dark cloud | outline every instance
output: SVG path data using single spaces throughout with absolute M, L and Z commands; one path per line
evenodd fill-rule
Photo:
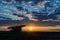
M 5 24 L 12 25 L 14 24 L 14 25 L 19 25 L 24 23 L 25 24 L 25 23 L 28 23 L 34 21 L 34 23 L 41 24 L 41 25 L 43 24 L 43 25 L 50 25 L 51 24 L 51 25 L 56 25 L 59 24 L 58 22 L 41 22 L 41 20 L 46 20 L 46 19 L 54 19 L 54 20 L 60 20 L 60 16 L 59 15 L 60 15 L 60 8 L 59 7 L 60 7 L 60 5 L 58 5 L 57 3 L 54 3 L 58 6 L 56 9 L 55 6 L 52 3 L 53 1 L 50 2 L 47 2 L 47 3 L 43 4 L 45 0 L 34 0 L 31 7 L 30 4 L 27 3 L 31 2 L 31 0 L 16 0 L 16 4 L 15 5 L 13 4 L 12 5 L 9 5 L 9 6 L 12 6 L 13 5 L 13 7 L 14 9 L 13 10 L 18 11 L 11 14 L 8 16 L 8 17 L 5 18 L 5 17 L 1 17 L 1 15 L 0 15 L 0 18 L 3 18 L 3 19 L 8 19 L 2 22 L 2 21 L 0 21 L 0 25 L 2 25 L 2 24 L 5 25 Z M 8 1 L 8 0 L 3 0 L 4 1 L 10 2 L 11 0 Z M 19 18 L 21 18 L 21 17 L 24 18 L 21 20 Z M 22 1 L 26 1 L 22 3 Z M 18 18 L 19 20 L 16 20 Z M 40 3 L 39 5 L 37 4 Z M 17 4 L 17 6 L 15 6 Z M 44 9 L 43 11 L 42 9 Z M 14 20 L 11 20 L 14 19 Z M 41 5 L 39 6 L 39 5 Z M 40 6 L 42 6 L 40 7 Z M 26 7 L 24 8 L 24 7 Z M 6 14 L 5 15 L 6 16 Z M 9 16 L 11 16 L 9 17 Z M 7 20 L 9 20 L 7 21 Z M 36 21 L 38 21 L 36 22 Z M 14 3 L 14 2 L 13 2 Z M 41 3 L 40 2 L 41 2 Z M 8 5 L 8 4 L 7 4 Z M 20 4 L 20 5 L 19 4 Z M 5 6 L 4 6 L 5 7 Z M 7 7 L 8 7 L 8 6 Z M 38 10 L 38 11 L 37 11 Z M 19 12 L 19 13 L 18 12 Z M 11 17 L 11 18 L 10 18 Z M 13 18 L 12 18 L 13 17 Z M 15 18 L 16 18 L 16 19 Z M 27 21 L 27 22 L 26 22 Z M 11 24 L 10 24 L 11 23 Z M 15 24 L 16 23 L 16 24 Z

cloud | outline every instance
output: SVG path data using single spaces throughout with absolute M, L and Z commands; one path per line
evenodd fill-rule
M 58 18 L 56 19 L 60 19 L 60 15 L 57 15 Z
M 38 19 L 34 19 L 36 18 L 32 15 L 34 14 L 26 14 L 26 16 L 29 20 L 36 21 L 40 21 Z
M 8 14 L 0 14 L 0 17 L 4 18 L 2 17 L 9 18 L 12 20 L 23 20 L 25 18 L 21 17 L 20 17 Z
M 51 3 L 50 2 L 52 2 L 52 1 L 40 1 L 38 2 L 36 1 L 37 3 L 34 3 L 34 1 L 27 1 L 27 2 L 24 1 L 25 2 L 21 1 L 20 3 L 13 0 L 12 0 L 10 2 L 4 1 L 4 0 L 2 1 L 2 3 L 1 3 L 2 5 L 0 7 L 1 10 L 0 12 L 2 13 L 3 17 L 6 17 L 6 18 L 11 18 L 11 20 L 22 20 L 26 18 L 30 20 L 33 20 L 34 21 L 46 20 L 46 19 L 60 19 L 60 17 L 56 15 L 55 10 L 57 9 L 55 7 L 56 5 L 59 7 L 59 5 L 57 5 L 56 3 L 54 5 L 51 5 Z M 20 8 L 17 8 L 17 7 L 20 7 Z M 4 3 L 3 5 L 2 3 Z M 9 4 L 8 6 L 7 4 Z M 49 4 L 48 6 L 47 4 Z M 18 5 L 18 6 L 15 6 Z M 21 8 L 23 8 L 21 9 Z M 15 14 L 13 15 L 13 14 Z M 45 4 L 46 4 L 46 5 Z M 56 5 L 55 5 L 56 4 Z M 46 6 L 47 5 L 47 6 Z M 1 17 L 2 17 L 2 16 Z M 57 17 L 56 17 L 57 16 Z M 57 18 L 58 17 L 58 18 Z M 56 21 L 56 20 L 55 21 Z
M 41 20 L 44 21 L 50 22 L 48 21 L 55 22 L 60 22 L 60 20 L 55 19 L 57 20 L 49 19 L 45 19 L 47 20 Z
M 10 2 L 6 2 L 9 0 L 2 0 L 2 3 L 10 4 L 15 0 L 10 0 Z

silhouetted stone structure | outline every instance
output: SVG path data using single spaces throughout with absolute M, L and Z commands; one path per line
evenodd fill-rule
M 22 25 L 20 26 L 15 26 L 7 28 L 9 29 L 13 29 L 11 30 L 9 31 L 17 32 L 21 32 L 21 27 L 24 27 L 26 25 Z

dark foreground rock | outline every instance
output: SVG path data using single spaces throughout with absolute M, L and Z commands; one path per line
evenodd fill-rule
M 0 32 L 0 40 L 60 40 L 60 32 L 37 32 L 33 33 L 23 32 Z

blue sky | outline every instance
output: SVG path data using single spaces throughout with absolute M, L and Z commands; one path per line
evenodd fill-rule
M 51 19 L 54 20 L 60 20 L 60 11 L 59 13 L 60 9 L 60 1 L 58 0 L 47 0 L 49 1 L 45 0 L 41 0 L 43 1 L 39 0 L 31 0 L 33 1 L 29 0 L 30 1 L 26 0 L 28 1 L 23 1 L 17 0 L 19 1 L 15 0 L 8 0 L 10 1 L 6 0 L 0 0 L 0 20 L 21 20 L 28 19 L 32 21 L 38 21 Z

